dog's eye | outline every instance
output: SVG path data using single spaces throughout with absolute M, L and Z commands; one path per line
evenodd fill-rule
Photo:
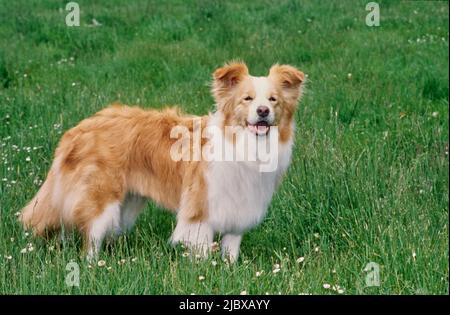
M 276 98 L 272 96 L 272 97 L 269 98 L 269 101 L 274 102 L 276 101 Z
M 250 96 L 248 96 L 243 99 L 246 101 L 250 101 L 254 99 Z

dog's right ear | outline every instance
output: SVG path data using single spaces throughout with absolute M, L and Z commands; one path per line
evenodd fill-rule
M 213 74 L 213 82 L 212 93 L 218 104 L 224 98 L 230 95 L 230 91 L 244 79 L 249 74 L 248 69 L 245 63 L 241 62 L 229 62 L 222 67 L 217 69 Z

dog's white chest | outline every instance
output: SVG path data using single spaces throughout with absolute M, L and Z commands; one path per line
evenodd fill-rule
M 261 172 L 257 162 L 229 161 L 210 162 L 206 174 L 206 178 L 208 185 L 208 221 L 215 231 L 223 233 L 233 233 L 240 234 L 245 231 L 260 223 L 265 215 L 277 185 L 278 181 L 289 165 L 291 150 L 291 144 L 282 148 L 279 153 L 278 165 L 275 171 L 271 172 Z
M 257 224 L 261 221 L 265 214 L 268 205 L 272 197 L 275 186 L 275 173 L 261 173 L 249 167 L 246 162 L 215 162 L 210 165 L 207 176 L 208 184 L 208 220 L 215 230 L 219 232 L 233 232 L 240 233 Z

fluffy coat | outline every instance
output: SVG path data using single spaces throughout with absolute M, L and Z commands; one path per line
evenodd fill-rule
M 31 228 L 35 234 L 43 236 L 62 227 L 78 230 L 83 235 L 89 259 L 95 258 L 100 249 L 103 239 L 109 235 L 117 235 L 130 229 L 149 198 L 177 215 L 177 225 L 171 237 L 173 243 L 180 242 L 206 256 L 216 233 L 222 233 L 222 254 L 233 261 L 237 260 L 242 234 L 262 221 L 278 183 L 289 165 L 294 137 L 294 112 L 301 94 L 304 78 L 302 72 L 289 65 L 273 65 L 267 77 L 254 77 L 249 75 L 247 65 L 239 62 L 232 62 L 216 70 L 213 75 L 212 92 L 216 102 L 215 113 L 200 117 L 184 115 L 174 108 L 159 111 L 119 105 L 113 105 L 84 120 L 64 134 L 56 150 L 54 159 L 45 182 L 34 197 L 22 211 L 20 219 L 26 229 Z M 277 168 L 270 172 L 262 172 L 258 169 L 259 161 L 236 161 L 174 160 L 169 153 L 178 140 L 169 136 L 174 127 L 182 126 L 193 136 L 196 120 L 202 129 L 213 126 L 223 130 L 228 126 L 242 127 L 242 131 L 234 138 L 229 138 L 225 132 L 219 132 L 209 139 L 202 138 L 201 145 L 218 146 L 222 141 L 235 149 L 242 136 L 257 142 L 278 128 Z M 269 111 L 262 119 L 260 108 Z

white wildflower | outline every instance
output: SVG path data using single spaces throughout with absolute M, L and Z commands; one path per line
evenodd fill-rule
M 104 267 L 106 264 L 107 263 L 103 260 L 99 260 L 97 263 L 98 266 L 100 267 Z

